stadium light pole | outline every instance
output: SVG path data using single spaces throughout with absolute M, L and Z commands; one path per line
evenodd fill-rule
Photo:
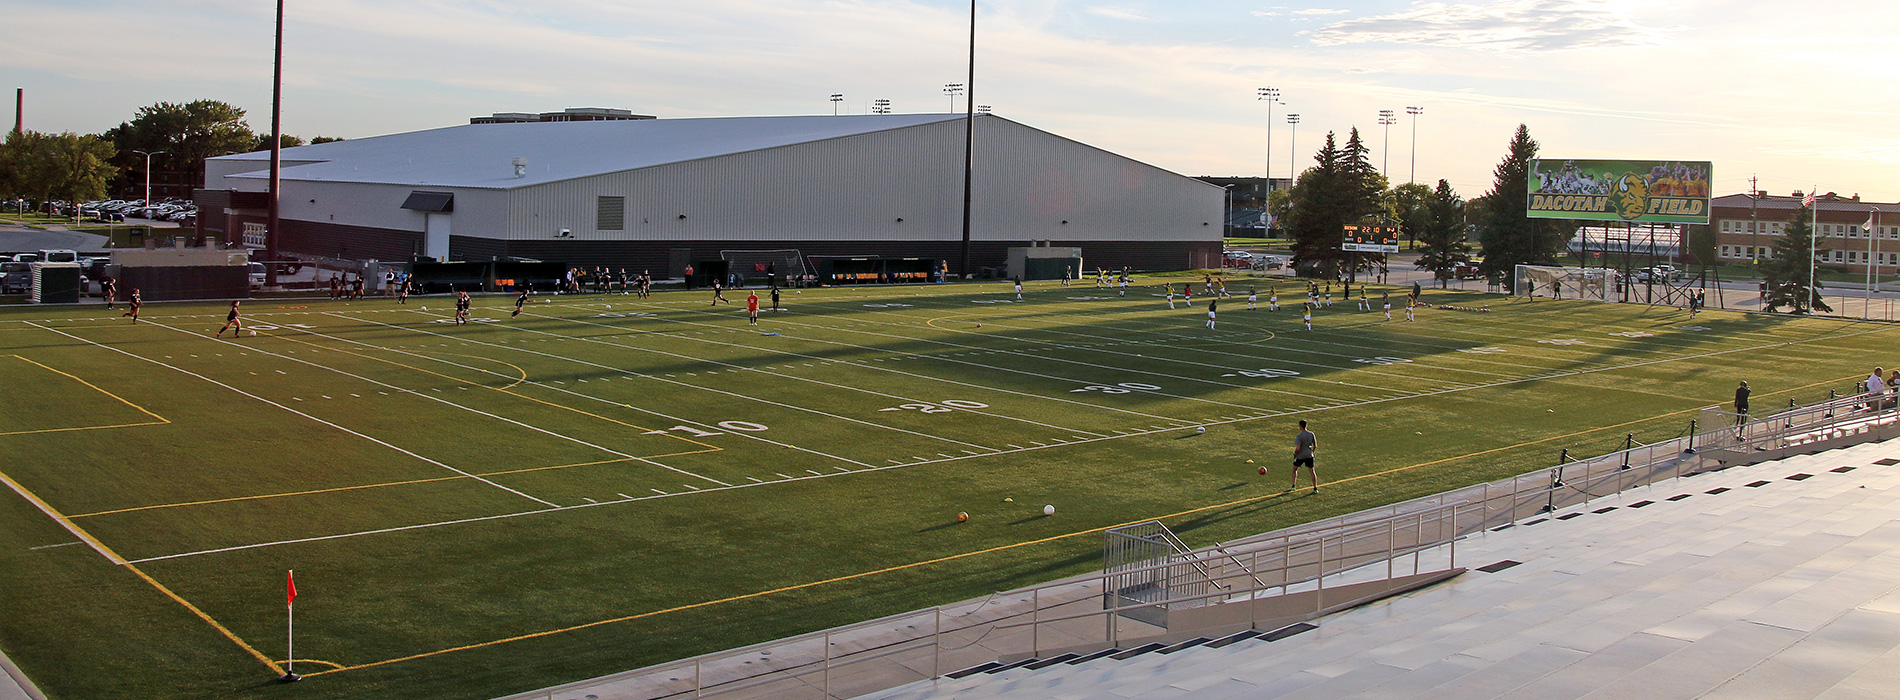
M 1389 109 L 1379 110 L 1378 123 L 1384 127 L 1384 152 L 1382 156 L 1382 164 L 1381 171 L 1382 177 L 1387 177 L 1387 170 L 1389 163 L 1389 127 L 1397 122 L 1394 111 Z
M 144 206 L 151 206 L 151 166 L 152 156 L 167 153 L 166 151 L 149 151 L 131 150 L 131 152 L 144 156 L 145 162 L 144 185 Z
M 943 92 L 950 98 L 950 113 L 955 113 L 955 104 L 958 96 L 964 92 L 965 85 L 960 83 L 944 84 Z
M 839 115 L 840 106 L 844 98 L 844 95 L 840 93 L 834 93 L 829 96 L 829 101 L 834 105 L 834 117 Z
M 1274 104 L 1285 104 L 1279 100 L 1281 92 L 1278 88 L 1268 87 L 1259 87 L 1257 91 L 1257 101 L 1266 101 L 1268 110 L 1267 121 L 1266 170 L 1267 190 L 1271 191 L 1272 134 L 1273 116 L 1272 108 Z
M 978 114 L 989 114 L 992 110 L 992 105 L 976 105 L 975 109 Z
M 269 194 L 267 228 L 265 232 L 265 257 L 270 262 L 266 264 L 265 288 L 278 286 L 277 268 L 280 215 L 282 144 L 281 110 L 282 106 L 282 69 L 284 14 L 284 0 L 276 0 L 274 55 L 272 85 L 271 136 L 268 184 Z
M 1412 117 L 1411 154 L 1411 172 L 1407 182 L 1416 182 L 1416 139 L 1418 116 L 1424 113 L 1424 108 L 1421 106 L 1406 106 L 1406 113 Z
M 976 0 L 970 0 L 969 36 L 965 87 L 967 91 L 965 122 L 966 147 L 963 162 L 963 192 L 959 273 L 968 280 L 972 222 L 972 196 L 974 145 L 974 80 L 977 9 Z
M 1289 148 L 1289 163 L 1290 167 L 1289 176 L 1290 183 L 1297 179 L 1298 173 L 1296 164 L 1297 152 L 1297 125 L 1300 121 L 1300 113 L 1288 113 L 1285 120 L 1291 125 L 1291 132 Z
M 891 102 L 887 99 L 878 99 L 873 101 L 872 112 L 875 114 L 887 114 L 891 113 Z

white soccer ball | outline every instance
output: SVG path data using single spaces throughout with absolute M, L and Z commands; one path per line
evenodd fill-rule
M 425 306 L 424 306 L 420 308 L 422 311 L 426 311 L 429 309 Z
M 1056 509 L 1053 505 L 1045 505 L 1043 508 L 1043 514 L 1046 516 L 1051 516 L 1055 513 Z
M 1196 431 L 1197 434 L 1205 434 L 1205 426 L 1197 426 Z
M 255 330 L 250 330 L 249 333 L 252 337 L 257 335 L 257 331 Z
M 605 305 L 606 310 L 607 309 L 611 309 L 611 305 Z

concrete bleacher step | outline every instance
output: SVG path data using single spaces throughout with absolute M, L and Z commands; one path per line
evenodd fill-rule
M 903 697 L 1397 698 L 1416 697 L 1606 698 L 1625 697 L 1819 697 L 1845 678 L 1861 683 L 1859 695 L 1841 690 L 1825 697 L 1900 697 L 1900 672 L 1880 671 L 1880 658 L 1900 664 L 1900 564 L 1900 469 L 1900 447 L 1874 443 L 1667 482 L 1552 513 L 1544 522 L 1475 537 L 1460 544 L 1459 562 L 1478 569 L 1443 584 L 1332 616 L 1315 625 L 1103 652 L 997 672 L 993 681 L 970 679 L 942 685 L 938 694 Z M 1118 660 L 1105 666 L 1083 663 L 1099 657 Z M 1850 653 L 1837 653 L 1840 644 L 1861 644 Z

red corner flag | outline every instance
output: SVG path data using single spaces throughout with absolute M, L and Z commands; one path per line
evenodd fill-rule
M 287 572 L 287 604 L 293 604 L 297 596 L 297 591 L 294 579 L 294 569 Z

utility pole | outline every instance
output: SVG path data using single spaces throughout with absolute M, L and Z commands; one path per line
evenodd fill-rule
M 975 0 L 970 1 L 969 43 L 966 86 L 966 148 L 963 162 L 964 178 L 961 231 L 960 274 L 967 279 L 969 275 L 969 258 L 971 241 L 974 140 L 974 74 L 977 8 Z
M 266 268 L 266 288 L 278 286 L 277 269 L 280 216 L 282 145 L 281 111 L 282 103 L 282 73 L 284 0 L 277 0 L 275 20 L 276 24 L 273 68 L 270 158 L 268 220 L 265 236 Z

